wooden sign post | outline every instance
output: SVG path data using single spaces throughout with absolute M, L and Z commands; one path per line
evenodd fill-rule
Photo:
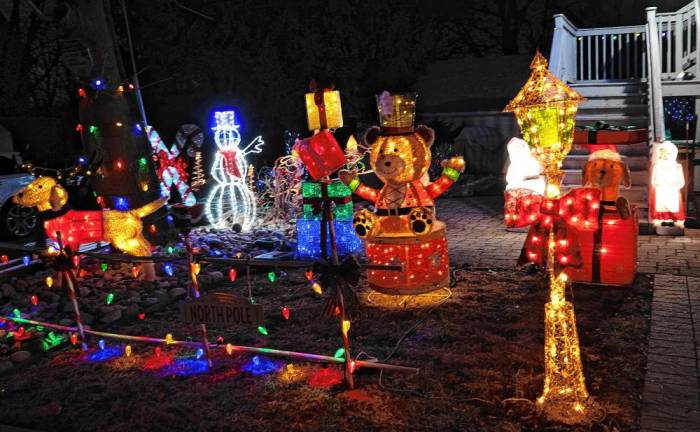
M 200 324 L 224 326 L 241 325 L 246 325 L 256 327 L 264 325 L 262 306 L 250 303 L 248 299 L 231 294 L 223 293 L 215 293 L 184 301 L 180 305 L 180 317 L 183 322 L 193 324 Z

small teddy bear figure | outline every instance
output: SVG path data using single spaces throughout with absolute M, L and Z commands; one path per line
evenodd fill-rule
M 620 154 L 607 149 L 592 152 L 589 156 L 588 162 L 584 165 L 582 179 L 583 186 L 591 186 L 601 190 L 601 203 L 602 209 L 610 211 L 617 211 L 619 215 L 622 219 L 627 219 L 631 214 L 631 208 L 626 198 L 619 196 L 619 188 L 621 183 L 628 189 L 631 185 L 631 175 L 627 166 L 622 160 Z
M 651 206 L 650 215 L 654 225 L 657 229 L 661 226 L 668 227 L 684 228 L 685 213 L 681 190 L 685 185 L 685 181 L 683 167 L 676 161 L 678 149 L 670 140 L 662 143 L 655 143 L 653 147 L 650 199 Z
M 530 146 L 522 139 L 513 137 L 507 144 L 507 148 L 509 156 L 510 164 L 507 171 L 506 178 L 507 183 L 506 190 L 523 189 L 529 190 L 540 195 L 544 195 L 546 182 L 542 172 L 542 167 L 540 163 L 531 153 Z
M 375 203 L 376 213 L 363 209 L 356 212 L 353 219 L 356 232 L 361 239 L 380 235 L 424 235 L 430 233 L 435 220 L 433 200 L 447 190 L 465 169 L 463 157 L 455 157 L 441 162 L 443 169 L 441 177 L 434 182 L 426 184 L 421 180 L 431 164 L 431 154 L 430 147 L 434 141 L 434 130 L 422 124 L 414 129 L 413 122 L 415 107 L 415 94 L 406 94 L 394 95 L 385 92 L 377 98 L 382 128 L 372 127 L 366 133 L 364 139 L 370 147 L 370 164 L 376 175 L 384 182 L 384 186 L 379 190 L 361 184 L 356 172 L 344 170 L 339 173 L 340 179 L 356 194 Z

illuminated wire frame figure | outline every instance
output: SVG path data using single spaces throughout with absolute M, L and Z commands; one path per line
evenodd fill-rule
M 234 111 L 215 112 L 214 139 L 218 148 L 211 171 L 215 184 L 208 197 L 205 210 L 210 223 L 220 227 L 231 227 L 235 224 L 240 224 L 242 230 L 246 231 L 250 229 L 256 220 L 256 201 L 253 193 L 246 183 L 246 176 L 248 165 L 245 156 L 251 153 L 260 153 L 264 142 L 259 135 L 244 148 L 240 148 L 241 137 L 239 131 L 240 126 L 236 124 Z

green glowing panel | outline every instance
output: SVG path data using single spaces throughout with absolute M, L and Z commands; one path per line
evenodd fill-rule
M 539 139 L 539 145 L 544 148 L 548 148 L 560 142 L 559 129 L 559 119 L 558 108 L 554 107 L 550 108 L 545 108 L 533 111 L 532 113 L 533 119 L 533 124 L 537 126 L 537 135 Z

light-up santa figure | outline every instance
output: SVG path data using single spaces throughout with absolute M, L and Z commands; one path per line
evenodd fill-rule
M 211 223 L 219 227 L 233 227 L 237 224 L 245 231 L 250 229 L 256 220 L 256 199 L 246 183 L 246 176 L 248 165 L 245 156 L 251 153 L 259 153 L 264 142 L 259 135 L 244 148 L 240 148 L 241 137 L 239 131 L 240 126 L 236 124 L 234 111 L 215 112 L 214 139 L 218 148 L 211 171 L 215 184 L 208 197 L 206 204 L 206 211 L 207 217 Z
M 659 233 L 659 227 L 668 227 L 683 228 L 685 219 L 685 212 L 681 190 L 685 184 L 683 167 L 676 161 L 678 149 L 670 140 L 662 143 L 654 143 L 652 159 L 652 174 L 650 196 L 650 215 L 654 225 Z
M 531 153 L 530 147 L 524 140 L 517 138 L 511 138 L 507 145 L 510 163 L 506 176 L 506 191 L 517 189 L 526 189 L 540 195 L 544 195 L 545 185 L 545 179 L 542 173 L 542 167 L 540 163 Z

